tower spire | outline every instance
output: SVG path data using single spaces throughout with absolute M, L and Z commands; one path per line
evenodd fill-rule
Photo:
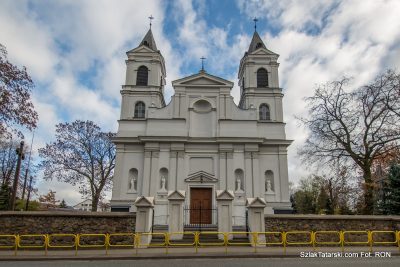
M 150 30 L 152 26 L 152 20 L 155 18 L 151 15 L 148 17 L 150 22 L 149 24 L 150 26 Z
M 202 62 L 202 65 L 201 72 L 204 72 L 204 60 L 207 59 L 203 56 L 200 58 Z
M 257 30 L 257 21 L 258 21 L 257 17 L 254 17 L 253 22 L 254 20 L 254 28 L 256 32 Z

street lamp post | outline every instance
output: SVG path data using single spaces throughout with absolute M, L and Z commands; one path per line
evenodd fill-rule
M 21 165 L 21 161 L 24 160 L 24 150 L 23 152 L 24 146 L 24 141 L 21 141 L 20 143 L 20 147 L 16 149 L 16 152 L 18 156 L 17 164 L 15 174 L 13 185 L 13 188 L 11 202 L 11 207 L 10 207 L 12 211 L 15 210 L 15 206 L 17 190 L 18 186 L 20 171 Z

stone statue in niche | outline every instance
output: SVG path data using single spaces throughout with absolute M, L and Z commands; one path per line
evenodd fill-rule
M 237 175 L 236 180 L 236 192 L 243 192 L 242 187 L 242 181 L 240 175 Z
M 136 186 L 137 182 L 136 177 L 132 177 L 129 184 L 129 191 L 134 192 L 136 191 Z
M 273 193 L 272 184 L 270 180 L 268 178 L 266 181 L 266 191 L 269 193 Z
M 165 176 L 161 176 L 161 186 L 160 191 L 165 192 L 163 191 L 167 191 L 166 186 L 166 178 Z

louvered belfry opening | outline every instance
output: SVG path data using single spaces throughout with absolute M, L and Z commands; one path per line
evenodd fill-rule
M 259 108 L 259 114 L 260 120 L 270 120 L 270 110 L 268 105 L 266 104 L 261 104 Z
M 148 84 L 148 68 L 144 66 L 140 66 L 138 69 L 137 74 L 137 78 L 136 85 L 143 86 L 147 86 Z
M 257 87 L 268 87 L 268 74 L 266 70 L 267 69 L 261 68 L 257 70 Z
M 135 106 L 135 110 L 134 115 L 135 118 L 145 118 L 145 104 L 142 102 L 137 102 Z

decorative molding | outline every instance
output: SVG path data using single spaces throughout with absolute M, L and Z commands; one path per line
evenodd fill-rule
M 214 183 L 218 182 L 218 179 L 213 175 L 209 173 L 202 171 L 198 171 L 198 172 L 191 174 L 185 180 L 185 182 L 189 182 L 194 183 L 192 182 L 199 183 Z

